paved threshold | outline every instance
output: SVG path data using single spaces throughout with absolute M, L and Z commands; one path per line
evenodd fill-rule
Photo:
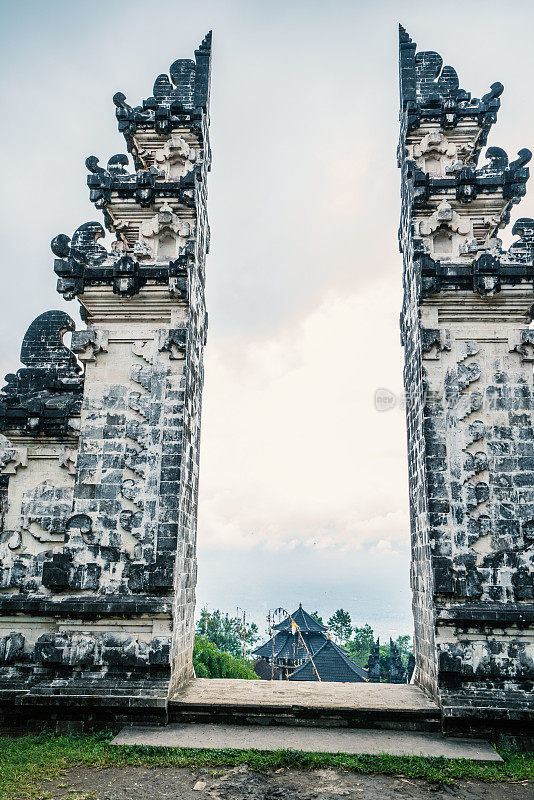
M 368 683 L 300 682 L 227 679 L 194 679 L 183 689 L 170 698 L 171 705 L 184 708 L 188 706 L 253 707 L 286 708 L 290 707 L 319 708 L 334 711 L 342 710 L 359 711 L 404 711 L 410 713 L 435 713 L 439 708 L 417 686 L 401 684 Z
M 200 724 L 170 724 L 165 727 L 126 727 L 112 740 L 112 745 L 136 745 L 187 748 L 226 749 L 253 749 L 271 751 L 286 749 L 308 752 L 363 754 L 375 755 L 383 753 L 401 756 L 441 756 L 446 758 L 467 759 L 478 761 L 503 761 L 494 749 L 485 740 L 446 738 L 438 734 L 376 730 L 321 729 L 304 727 L 285 727 L 235 726 Z

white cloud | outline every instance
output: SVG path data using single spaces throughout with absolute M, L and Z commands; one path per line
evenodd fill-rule
M 260 544 L 270 548 L 297 546 L 360 548 L 387 542 L 391 552 L 409 542 L 404 418 L 402 412 L 378 413 L 374 407 L 374 389 L 385 384 L 397 392 L 401 383 L 401 353 L 396 326 L 400 291 L 384 281 L 367 288 L 363 292 L 342 297 L 331 293 L 312 313 L 263 339 L 219 338 L 207 347 L 201 470 L 199 537 L 204 545 L 250 548 Z

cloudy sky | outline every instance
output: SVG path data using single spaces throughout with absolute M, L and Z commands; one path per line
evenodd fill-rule
M 178 58 L 188 58 L 209 28 L 214 30 L 211 126 L 214 161 L 208 192 L 213 245 L 208 264 L 209 338 L 206 359 L 199 526 L 199 603 L 233 612 L 239 604 L 263 627 L 268 609 L 281 605 L 292 611 L 299 602 L 328 616 L 341 605 L 352 613 L 355 623 L 370 622 L 381 635 L 411 632 L 408 505 L 403 409 L 377 413 L 373 400 L 377 387 L 400 393 L 403 369 L 397 322 L 401 299 L 401 262 L 397 245 L 399 186 L 395 157 L 398 124 L 397 25 L 401 20 L 421 49 L 436 49 L 457 68 L 462 86 L 480 97 L 496 79 L 504 82 L 501 117 L 491 141 L 514 155 L 523 145 L 534 149 L 534 107 L 532 93 L 534 4 L 527 2 L 390 2 L 291 0 L 105 1 L 22 0 L 3 8 L 0 86 L 3 113 L 1 214 L 3 253 L 0 370 L 16 369 L 21 338 L 32 319 L 47 308 L 64 308 L 78 320 L 75 303 L 65 304 L 56 293 L 49 241 L 59 232 L 70 234 L 83 222 L 97 218 L 88 197 L 84 159 L 93 153 L 104 161 L 125 148 L 116 128 L 112 95 L 120 89 L 134 105 L 151 94 L 154 78 Z M 534 192 L 512 218 L 534 214 Z

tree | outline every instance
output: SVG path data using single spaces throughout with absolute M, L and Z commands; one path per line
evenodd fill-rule
M 227 652 L 221 652 L 213 642 L 209 641 L 206 637 L 196 635 L 193 656 L 193 664 L 196 676 L 200 678 L 259 679 L 249 664 L 241 659 L 235 658 Z
M 357 664 L 365 668 L 367 667 L 368 660 L 371 649 L 374 643 L 374 634 L 373 630 L 369 624 L 365 624 L 364 626 L 360 627 L 355 626 L 353 629 L 354 633 L 354 638 L 347 642 L 345 645 L 349 653 L 350 658 Z
M 332 633 L 338 644 L 344 644 L 349 640 L 352 632 L 352 622 L 350 613 L 339 608 L 330 618 L 328 622 L 328 626 Z
M 246 623 L 244 632 L 242 619 L 238 617 L 231 617 L 217 609 L 211 612 L 206 608 L 202 608 L 195 632 L 200 636 L 203 636 L 213 643 L 221 651 L 227 652 L 236 658 L 243 658 L 243 639 L 245 634 L 246 653 L 248 653 L 253 645 L 260 639 L 256 623 Z
M 315 619 L 318 623 L 322 625 L 324 624 L 323 621 L 322 617 L 319 615 L 318 611 L 315 611 L 311 613 L 311 617 Z

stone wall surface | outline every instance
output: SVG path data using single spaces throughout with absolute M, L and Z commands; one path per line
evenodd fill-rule
M 506 252 L 497 234 L 510 220 L 511 210 L 524 194 L 531 152 L 523 148 L 511 163 L 502 148 L 490 147 L 486 152 L 487 163 L 479 167 L 480 154 L 497 115 L 503 86 L 497 83 L 479 100 L 460 88 L 457 73 L 434 52 L 416 52 L 416 46 L 401 27 L 400 46 L 401 132 L 398 155 L 402 176 L 402 207 L 399 237 L 404 261 L 404 301 L 401 316 L 401 334 L 404 347 L 412 539 L 412 583 L 416 638 L 416 682 L 441 704 L 444 730 L 454 731 L 482 725 L 522 728 L 533 724 L 534 652 L 534 586 L 533 582 L 534 526 L 534 334 L 532 329 L 534 266 L 534 220 L 518 219 L 512 230 L 519 238 Z
M 78 331 L 69 316 L 56 310 L 43 314 L 29 327 L 20 352 L 24 367 L 8 377 L 0 396 L 1 529 L 0 534 L 0 709 L 5 714 L 130 717 L 165 720 L 168 694 L 191 678 L 196 570 L 196 534 L 203 354 L 207 331 L 204 291 L 206 254 L 209 248 L 206 183 L 211 158 L 208 138 L 211 37 L 209 33 L 191 60 L 179 60 L 155 80 L 153 95 L 136 108 L 128 105 L 122 92 L 114 96 L 118 122 L 130 155 L 114 155 L 103 169 L 94 155 L 87 159 L 89 195 L 115 238 L 109 252 L 98 242 L 106 234 L 100 222 L 83 223 L 70 238 L 62 233 L 52 241 L 59 292 L 68 300 L 78 300 L 87 329 Z M 70 350 L 62 343 L 65 332 L 73 332 Z

